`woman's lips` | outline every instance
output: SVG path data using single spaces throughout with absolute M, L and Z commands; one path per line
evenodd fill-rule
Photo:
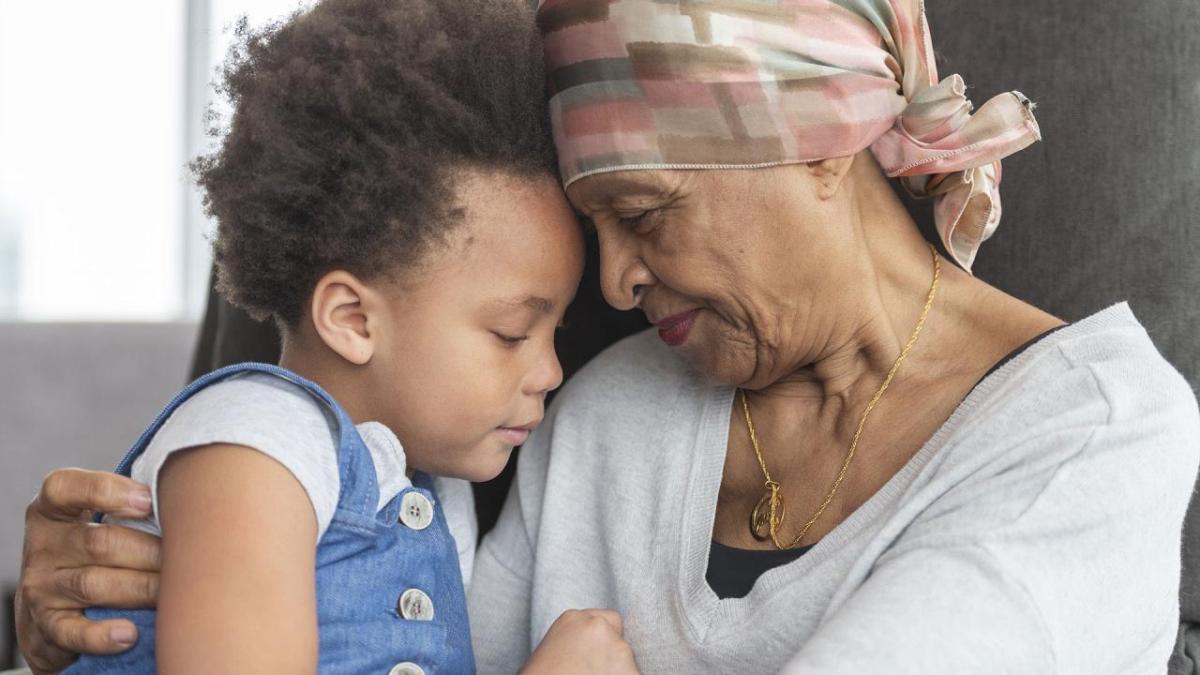
M 681 345 L 687 340 L 693 325 L 698 309 L 694 309 L 687 312 L 674 315 L 662 320 L 657 323 L 659 336 L 665 343 L 672 347 Z

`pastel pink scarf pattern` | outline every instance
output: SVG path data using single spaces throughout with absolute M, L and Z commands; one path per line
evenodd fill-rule
M 969 270 L 981 243 L 993 234 L 1000 220 L 1001 159 L 1041 139 L 1030 101 L 1017 91 L 995 96 L 976 111 L 966 97 L 964 81 L 956 74 L 939 81 L 922 0 L 541 0 L 537 19 L 544 35 L 551 94 L 550 108 L 564 186 L 591 174 L 620 170 L 760 168 L 855 154 L 869 147 L 888 176 L 899 178 L 914 196 L 935 198 L 935 220 L 944 245 L 960 265 Z

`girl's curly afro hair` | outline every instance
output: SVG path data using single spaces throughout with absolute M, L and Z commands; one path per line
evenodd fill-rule
M 224 67 L 222 90 L 235 107 L 219 150 L 192 163 L 208 212 L 219 221 L 215 250 L 221 293 L 257 318 L 274 317 L 288 326 L 298 322 L 316 280 L 332 269 L 343 269 L 367 279 L 408 269 L 458 222 L 461 212 L 455 205 L 454 178 L 463 169 L 492 170 L 519 177 L 554 174 L 554 158 L 546 110 L 541 43 L 530 8 L 520 0 L 325 0 L 283 22 L 255 31 L 243 19 L 236 28 L 237 40 Z

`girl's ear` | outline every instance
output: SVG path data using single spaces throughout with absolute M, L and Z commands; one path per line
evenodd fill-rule
M 314 329 L 322 341 L 332 350 L 348 361 L 356 365 L 365 365 L 371 360 L 377 347 L 378 336 L 373 332 L 377 325 L 377 311 L 378 294 L 352 274 L 341 269 L 323 275 L 316 285 L 311 298 L 310 314 Z

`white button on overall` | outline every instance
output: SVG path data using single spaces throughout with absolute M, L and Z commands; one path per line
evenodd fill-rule
M 400 521 L 406 526 L 415 530 L 422 530 L 428 527 L 433 519 L 433 504 L 421 493 L 414 491 L 410 491 L 403 496 L 401 504 Z
M 389 675 L 425 675 L 425 671 L 419 666 L 410 662 L 405 662 L 396 665 L 389 671 Z
M 434 609 L 431 599 L 425 592 L 415 588 L 407 590 L 401 595 L 398 605 L 399 613 L 404 619 L 411 620 L 428 621 L 434 619 Z

